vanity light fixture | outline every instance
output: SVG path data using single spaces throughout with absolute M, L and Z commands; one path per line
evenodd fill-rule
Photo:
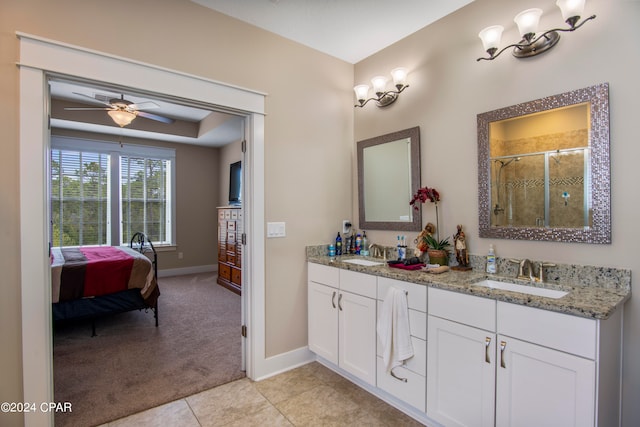
M 528 9 L 518 14 L 514 19 L 522 38 L 520 42 L 509 45 L 498 51 L 504 26 L 496 25 L 485 28 L 478 35 L 482 42 L 483 46 L 489 57 L 481 57 L 476 60 L 493 60 L 506 50 L 513 47 L 513 57 L 522 58 L 534 56 L 544 52 L 555 46 L 561 36 L 557 32 L 573 32 L 589 20 L 595 19 L 596 15 L 591 16 L 578 23 L 584 10 L 585 0 L 557 0 L 556 4 L 560 9 L 563 17 L 569 28 L 558 28 L 546 31 L 540 35 L 536 34 L 540 17 L 543 11 L 537 8 Z
M 372 100 L 376 101 L 376 105 L 379 107 L 385 107 L 393 103 L 401 92 L 409 86 L 406 82 L 407 78 L 407 69 L 399 67 L 391 70 L 391 74 L 393 81 L 396 90 L 386 90 L 388 79 L 383 76 L 376 76 L 371 80 L 375 97 L 368 97 L 369 91 L 369 86 L 365 84 L 355 86 L 354 89 L 358 103 L 353 106 L 356 107 L 362 107 Z

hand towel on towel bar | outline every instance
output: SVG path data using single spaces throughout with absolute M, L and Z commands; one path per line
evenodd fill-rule
M 411 341 L 409 323 L 409 317 L 406 293 L 402 290 L 392 287 L 390 287 L 384 299 L 378 321 L 377 330 L 382 346 L 383 361 L 388 373 L 394 368 L 402 365 L 404 361 L 412 357 L 414 353 Z

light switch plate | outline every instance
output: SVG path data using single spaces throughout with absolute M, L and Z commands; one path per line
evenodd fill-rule
M 286 227 L 285 222 L 268 222 L 267 225 L 267 238 L 284 237 L 286 236 Z

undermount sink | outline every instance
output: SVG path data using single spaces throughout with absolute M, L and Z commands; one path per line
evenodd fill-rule
M 520 293 L 557 299 L 561 298 L 568 294 L 568 292 L 557 290 L 517 284 L 506 282 L 501 282 L 493 280 L 483 280 L 472 284 L 475 285 L 495 289 L 503 290 Z
M 342 262 L 349 263 L 364 266 L 371 266 L 382 265 L 385 263 L 361 259 L 347 259 L 349 260 L 345 260 Z

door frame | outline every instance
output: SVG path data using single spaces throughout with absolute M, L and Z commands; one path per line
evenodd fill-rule
M 50 270 L 48 252 L 49 230 L 47 186 L 47 171 L 49 144 L 48 112 L 49 94 L 47 85 L 50 73 L 81 79 L 93 80 L 205 103 L 245 116 L 247 197 L 243 202 L 247 239 L 246 268 L 243 273 L 243 304 L 245 308 L 245 324 L 250 332 L 246 340 L 247 376 L 252 379 L 269 375 L 265 355 L 265 328 L 256 326 L 265 324 L 264 175 L 264 114 L 266 94 L 200 77 L 88 49 L 18 32 L 20 47 L 19 76 L 20 83 L 19 132 L 20 226 L 21 240 L 20 251 L 22 326 L 23 397 L 25 402 L 53 402 L 52 324 L 51 313 Z M 53 413 L 25 413 L 24 420 L 25 426 L 53 426 Z

